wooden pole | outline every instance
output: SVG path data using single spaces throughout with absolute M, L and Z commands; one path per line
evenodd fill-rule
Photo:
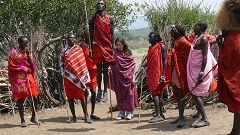
M 141 91 L 140 95 L 139 108 L 139 117 L 138 118 L 140 124 L 141 121 L 140 119 L 141 115 L 141 109 L 142 101 L 141 96 L 142 98 L 142 93 L 143 89 L 142 91 L 143 87 L 143 82 L 144 76 L 142 74 L 141 83 Z
M 110 107 L 111 119 L 113 122 L 113 111 L 112 108 L 113 110 L 112 104 L 112 100 L 111 87 L 110 75 L 108 71 L 108 79 L 109 87 L 110 101 Z

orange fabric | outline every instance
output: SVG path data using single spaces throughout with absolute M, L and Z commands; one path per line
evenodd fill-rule
M 78 99 L 80 100 L 85 98 L 85 95 L 82 89 L 78 88 L 77 86 L 68 80 L 69 79 L 64 78 L 64 84 L 67 98 L 70 99 Z
M 91 81 L 91 82 L 87 87 L 90 89 L 96 88 L 98 86 L 97 81 L 97 67 L 95 63 L 93 61 L 89 56 L 89 51 L 87 47 L 86 48 L 86 44 L 82 43 L 81 46 L 81 47 L 84 53 L 85 58 L 87 65 L 88 70 L 90 75 Z
M 174 48 L 172 48 L 172 52 L 173 66 L 176 70 L 176 72 L 181 89 L 184 95 L 186 95 L 189 91 L 188 85 L 187 82 L 187 63 L 190 50 L 191 46 L 191 45 L 187 39 L 183 36 L 184 37 L 180 37 L 176 40 Z
M 217 89 L 217 83 L 215 79 L 214 78 L 209 88 L 209 91 L 207 92 L 211 93 L 216 91 Z
M 235 113 L 239 113 L 240 111 L 240 61 L 239 63 L 240 57 L 240 31 L 236 32 L 231 32 L 227 34 L 224 38 L 224 45 L 220 48 L 218 60 L 218 68 L 219 72 L 218 77 L 218 84 L 219 100 L 227 105 L 229 111 Z
M 147 74 L 147 79 L 148 77 L 147 83 L 151 93 L 153 96 L 157 96 L 159 94 L 163 91 L 164 91 L 164 87 L 166 86 L 166 83 L 165 83 L 161 85 L 158 84 L 160 80 L 161 74 L 162 76 L 163 68 L 162 58 L 161 47 L 163 46 L 163 42 L 160 42 L 153 46 L 150 46 L 148 52 L 147 56 L 147 68 L 146 70 Z

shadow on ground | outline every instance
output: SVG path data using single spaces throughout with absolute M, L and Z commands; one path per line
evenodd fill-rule
M 197 119 L 189 118 L 188 117 L 185 121 L 185 126 L 181 128 L 177 128 L 176 125 L 177 124 L 171 124 L 169 123 L 177 118 L 175 117 L 170 117 L 172 118 L 167 118 L 165 121 L 156 123 L 147 123 L 144 125 L 139 126 L 135 128 L 132 129 L 135 130 L 139 130 L 150 129 L 152 131 L 176 131 L 180 130 L 187 129 L 191 128 L 191 124 Z
M 63 133 L 69 132 L 73 132 L 71 133 L 76 132 L 88 132 L 92 130 L 97 130 L 93 128 L 77 128 L 79 129 L 73 128 L 56 128 L 54 129 L 49 129 L 46 131 L 57 132 L 65 132 Z
M 0 129 L 11 128 L 20 127 L 20 125 L 6 124 L 0 124 Z
M 43 122 L 43 123 L 47 122 L 60 123 L 68 123 L 69 120 L 68 117 L 64 117 L 60 116 L 61 117 L 54 117 L 46 119 L 40 119 L 39 121 Z

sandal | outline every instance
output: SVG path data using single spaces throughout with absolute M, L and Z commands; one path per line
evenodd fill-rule
M 165 120 L 161 117 L 156 116 L 156 117 L 151 118 L 148 123 L 154 123 L 162 121 L 163 121 Z
M 27 127 L 27 124 L 24 122 L 22 122 L 20 126 L 24 128 L 25 127 Z
M 198 128 L 208 126 L 210 125 L 210 122 L 202 120 L 199 120 L 197 123 L 195 120 L 194 124 L 192 124 L 193 129 L 194 128 Z M 195 122 L 196 122 L 196 123 L 195 124 Z

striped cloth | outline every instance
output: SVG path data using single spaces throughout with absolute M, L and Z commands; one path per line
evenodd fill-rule
M 86 85 L 90 83 L 90 79 L 89 72 L 87 68 L 87 66 L 84 55 L 83 51 L 80 46 L 76 45 L 75 45 L 71 48 L 68 47 L 64 52 L 65 52 L 61 60 L 63 65 L 64 65 L 64 72 L 65 78 L 66 78 L 73 83 L 78 87 L 82 89 L 82 90 L 86 89 Z

